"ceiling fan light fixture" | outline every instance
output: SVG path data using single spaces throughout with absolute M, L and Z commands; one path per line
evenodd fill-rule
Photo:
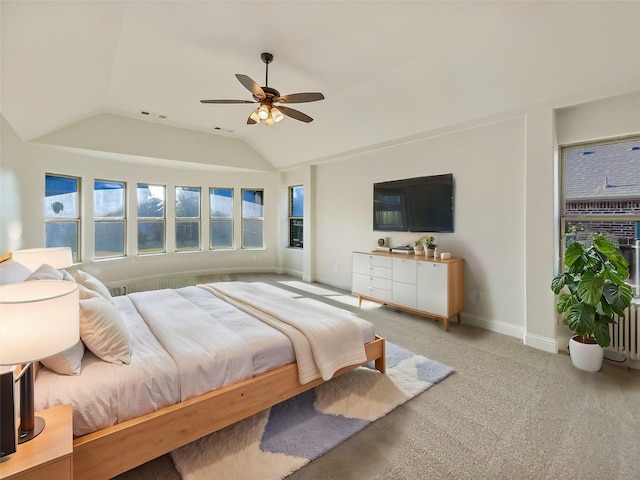
M 270 115 L 269 116 L 265 121 L 265 124 L 269 126 L 275 124 L 275 122 L 274 118 Z
M 257 123 L 259 123 L 261 119 L 258 112 L 259 112 L 259 108 L 257 108 L 251 113 L 250 118 Z
M 265 120 L 269 117 L 269 108 L 267 104 L 263 103 L 258 109 L 258 113 L 257 113 L 260 119 Z
M 271 116 L 276 123 L 281 121 L 284 117 L 284 116 L 277 107 L 272 107 L 271 112 Z

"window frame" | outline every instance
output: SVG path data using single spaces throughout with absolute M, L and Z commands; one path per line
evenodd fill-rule
M 264 203 L 265 197 L 265 192 L 264 188 L 241 188 L 241 249 L 246 249 L 259 250 L 264 249 L 264 215 L 265 207 Z M 262 216 L 248 216 L 245 212 L 245 192 L 261 192 L 261 203 L 260 205 Z M 260 246 L 250 245 L 248 247 L 245 241 L 246 222 L 256 222 L 260 224 L 261 228 L 261 235 L 262 243 Z
M 235 242 L 234 241 L 234 228 L 235 224 L 234 217 L 235 205 L 234 207 L 235 191 L 234 187 L 209 187 L 209 250 L 230 250 L 234 249 Z M 227 191 L 231 193 L 230 200 L 231 211 L 229 216 L 214 216 L 214 212 L 211 206 L 212 196 L 214 192 L 219 190 L 220 191 Z M 212 232 L 214 223 L 218 222 L 231 222 L 231 243 L 226 246 L 214 246 L 213 244 L 214 236 Z
M 78 176 L 45 172 L 43 203 L 44 233 L 44 247 L 59 247 L 63 246 L 71 248 L 74 263 L 80 261 L 81 257 L 82 221 L 82 217 L 81 213 L 82 209 L 82 179 Z M 74 192 L 76 196 L 76 216 L 63 218 L 48 218 L 47 209 L 47 177 L 51 177 L 72 179 L 76 181 L 76 191 Z M 61 242 L 56 242 L 50 243 L 47 235 L 48 225 L 55 225 L 72 224 L 75 226 L 75 245 L 62 244 Z
M 614 223 L 636 223 L 635 230 L 640 237 L 640 214 L 619 213 L 575 214 L 567 214 L 567 204 L 566 185 L 568 177 L 567 170 L 567 151 L 574 149 L 583 149 L 596 148 L 600 146 L 630 142 L 640 142 L 640 134 L 628 136 L 567 144 L 559 146 L 560 173 L 559 178 L 559 235 L 560 263 L 558 268 L 561 272 L 564 268 L 564 253 L 568 244 L 572 241 L 587 241 L 586 235 L 600 231 L 608 233 L 604 225 L 594 226 L 593 232 L 586 232 L 582 235 L 566 232 L 571 223 L 603 223 L 607 222 Z M 632 281 L 631 277 L 634 267 L 630 261 L 629 270 L 630 277 L 626 280 L 628 284 Z M 606 202 L 606 200 L 585 200 L 584 203 Z M 635 289 L 636 295 L 640 293 L 640 285 L 632 285 Z M 635 251 L 637 263 L 640 251 Z M 619 246 L 619 240 L 612 239 L 615 244 Z M 635 283 L 640 283 L 636 278 Z M 632 199 L 627 201 L 636 201 Z
M 93 191 L 94 197 L 94 258 L 98 259 L 119 258 L 127 256 L 127 184 L 125 181 L 101 179 L 94 179 L 94 186 Z M 96 182 L 105 182 L 123 185 L 122 186 L 122 217 L 100 217 L 96 216 L 95 196 L 96 188 L 95 189 Z M 121 222 L 123 226 L 122 239 L 123 249 L 121 254 L 98 256 L 97 251 L 96 244 L 98 236 L 96 233 L 96 226 L 100 223 L 117 223 Z
M 136 246 L 137 255 L 150 255 L 167 253 L 167 232 L 166 223 L 167 211 L 166 207 L 167 189 L 166 185 L 142 182 L 137 182 L 136 187 L 136 222 L 137 226 L 136 233 Z M 163 191 L 162 208 L 162 217 L 143 217 L 139 216 L 139 209 L 140 207 L 138 194 L 140 186 L 155 187 L 162 187 Z M 141 251 L 140 246 L 140 232 L 139 230 L 141 221 L 148 224 L 162 224 L 163 230 L 163 244 L 161 250 L 147 251 Z
M 288 240 L 288 247 L 296 249 L 304 249 L 304 185 L 293 185 L 288 188 Z M 302 191 L 302 215 L 294 215 L 294 191 L 299 189 Z M 299 226 L 301 229 L 301 239 L 293 239 L 293 226 L 294 222 L 302 222 Z
M 175 252 L 184 252 L 201 251 L 202 223 L 202 188 L 198 186 L 182 186 L 178 185 L 174 187 L 174 217 L 175 239 Z M 178 216 L 178 189 L 197 190 L 198 194 L 198 217 Z M 178 224 L 181 222 L 197 223 L 198 229 L 197 246 L 193 247 L 178 247 L 178 235 L 179 231 Z

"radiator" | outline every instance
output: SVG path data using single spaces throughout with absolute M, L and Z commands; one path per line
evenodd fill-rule
M 112 296 L 124 295 L 130 293 L 145 291 L 165 289 L 172 289 L 195 285 L 199 283 L 199 277 L 195 276 L 187 276 L 185 277 L 175 277 L 154 279 L 138 282 L 134 282 L 123 285 L 113 285 L 108 287 L 109 290 Z
M 617 322 L 609 327 L 610 328 L 611 344 L 607 349 L 614 352 L 619 353 L 632 360 L 640 360 L 640 299 L 636 298 L 627 310 L 624 317 L 617 316 Z

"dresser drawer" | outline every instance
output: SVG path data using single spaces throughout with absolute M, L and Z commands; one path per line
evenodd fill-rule
M 383 302 L 392 303 L 392 291 L 390 290 L 385 290 L 372 288 L 370 292 L 369 296 L 378 300 L 379 301 Z
M 372 276 L 370 278 L 370 287 L 375 289 L 391 291 L 393 288 L 393 283 L 391 279 L 387 278 L 380 278 Z
M 382 267 L 386 268 L 391 269 L 393 265 L 393 259 L 390 257 L 371 255 L 370 258 L 370 265 L 376 267 Z
M 373 277 L 391 280 L 393 276 L 392 269 L 390 268 L 375 266 L 369 266 L 369 275 Z

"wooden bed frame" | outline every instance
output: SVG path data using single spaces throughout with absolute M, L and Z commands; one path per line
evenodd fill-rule
M 298 381 L 297 365 L 292 363 L 241 382 L 224 387 L 145 415 L 75 439 L 73 446 L 73 463 L 74 479 L 109 479 L 197 439 L 221 429 L 325 382 L 321 378 L 301 386 Z M 377 337 L 365 346 L 368 361 L 374 361 L 376 369 L 385 374 L 386 368 L 384 338 Z M 338 371 L 334 378 L 359 366 L 355 365 Z
M 159 410 L 77 438 L 73 442 L 73 478 L 77 480 L 94 479 L 109 479 L 200 438 L 237 422 L 285 400 L 324 383 L 321 378 L 303 385 L 298 382 L 297 364 L 292 363 L 254 377 L 201 395 Z M 373 361 L 377 370 L 386 374 L 385 340 L 377 335 L 374 340 L 365 345 L 367 363 Z M 335 373 L 334 378 L 358 367 L 354 365 L 342 369 Z M 10 259 L 10 255 L 0 255 L 0 262 Z

